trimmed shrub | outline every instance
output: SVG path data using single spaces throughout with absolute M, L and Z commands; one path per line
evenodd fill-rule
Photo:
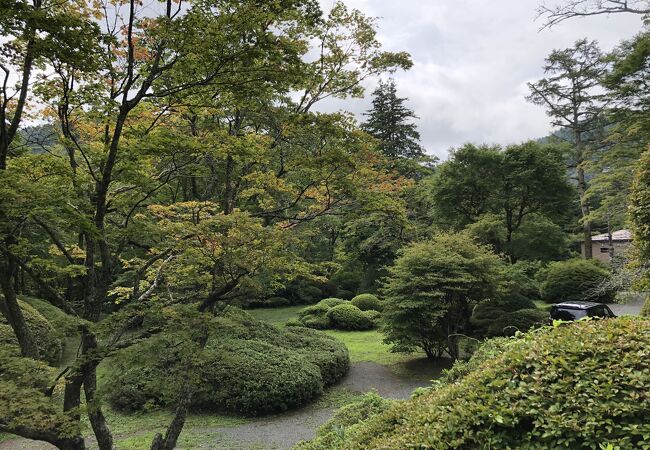
M 343 444 L 346 432 L 349 429 L 358 427 L 369 419 L 387 410 L 392 405 L 393 401 L 381 397 L 372 391 L 364 395 L 360 398 L 340 408 L 329 421 L 319 427 L 313 440 L 309 442 L 301 441 L 293 448 L 296 450 L 305 450 L 331 448 Z
M 368 319 L 372 322 L 374 328 L 375 327 L 379 326 L 379 325 L 381 321 L 381 312 L 374 310 L 366 310 L 368 311 L 364 311 L 365 314 Z
M 558 303 L 568 301 L 577 301 L 584 300 L 607 303 L 614 300 L 616 294 L 612 290 L 600 288 L 610 279 L 610 273 L 602 264 L 593 260 L 574 259 L 551 263 L 545 271 L 544 281 L 541 288 L 543 300 L 549 303 Z
M 35 340 L 39 353 L 40 359 L 52 364 L 56 363 L 60 360 L 62 353 L 62 343 L 56 331 L 44 316 L 29 304 L 21 300 L 18 301 L 27 325 Z M 0 314 L 0 344 L 12 347 L 18 347 L 18 342 L 12 328 L 7 322 L 3 315 Z
M 309 306 L 297 312 L 298 317 L 302 319 L 307 316 L 322 316 L 326 315 L 330 308 L 328 305 L 323 303 L 325 301 L 322 301 L 317 304 Z
M 302 322 L 299 320 L 295 318 L 294 318 L 287 320 L 287 322 L 285 323 L 285 327 L 302 327 L 304 326 Z
M 269 324 L 258 321 L 248 314 L 234 308 L 228 308 L 221 316 L 215 318 L 206 349 L 195 356 L 200 360 L 198 378 L 203 383 L 193 397 L 193 406 L 204 409 L 233 412 L 249 415 L 257 415 L 284 411 L 303 405 L 321 394 L 324 388 L 338 381 L 349 369 L 349 354 L 344 344 L 320 332 L 303 328 L 291 328 L 279 329 Z M 167 406 L 175 402 L 178 388 L 177 381 L 184 369 L 180 366 L 182 348 L 174 335 L 165 333 L 129 348 L 112 359 L 107 377 L 112 382 L 105 387 L 108 399 L 114 407 L 124 410 L 144 410 Z
M 383 307 L 381 302 L 378 297 L 372 294 L 365 293 L 367 294 L 361 294 L 356 296 L 351 300 L 351 304 L 357 307 L 363 311 L 373 310 L 378 311 L 382 311 Z
M 487 330 L 488 336 L 510 336 L 514 335 L 516 331 L 524 332 L 536 326 L 541 326 L 547 324 L 550 316 L 548 312 L 537 309 L 523 309 L 507 313 L 501 316 L 491 323 Z
M 77 317 L 69 315 L 57 307 L 44 300 L 31 297 L 22 297 L 21 300 L 33 307 L 44 317 L 45 317 L 60 338 L 77 336 L 79 333 L 79 320 Z
M 270 307 L 284 307 L 292 305 L 289 299 L 282 297 L 272 297 L 267 299 L 264 303 L 265 306 Z
M 470 321 L 471 324 L 476 327 L 479 335 L 484 335 L 488 334 L 488 329 L 493 322 L 512 312 L 524 309 L 536 309 L 536 305 L 530 300 L 521 296 L 514 296 L 516 297 L 489 299 L 484 301 L 474 307 Z
M 345 330 L 366 330 L 373 327 L 373 323 L 363 311 L 351 304 L 341 304 L 334 307 L 328 312 L 328 316 L 333 326 L 338 329 Z
M 300 319 L 305 327 L 320 330 L 328 329 L 331 325 L 331 321 L 328 315 L 324 315 L 320 316 L 314 315 L 306 315 Z
M 340 304 L 343 304 L 347 301 L 339 298 L 334 298 L 330 297 L 322 300 L 316 305 L 323 305 L 329 308 L 331 308 Z
M 346 428 L 344 442 L 328 442 L 323 445 L 314 445 L 309 449 L 400 449 L 404 448 L 459 449 L 485 448 L 538 450 L 555 448 L 576 449 L 598 449 L 604 442 L 613 448 L 630 449 L 650 449 L 650 411 L 645 393 L 650 391 L 650 376 L 647 369 L 650 345 L 650 320 L 636 317 L 625 317 L 602 321 L 584 321 L 526 334 L 520 339 L 510 339 L 502 352 L 497 352 L 454 382 L 429 391 L 405 402 L 398 402 L 356 427 Z

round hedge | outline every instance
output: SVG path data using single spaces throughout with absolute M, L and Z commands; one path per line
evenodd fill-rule
M 326 306 L 327 308 L 331 308 L 340 304 L 343 304 L 347 302 L 347 301 L 340 298 L 329 297 L 331 298 L 326 298 L 320 301 L 319 301 L 317 305 L 322 306 Z
M 319 317 L 321 316 L 325 316 L 331 307 L 324 303 L 326 301 L 324 300 L 315 305 L 312 305 L 302 309 L 297 313 L 299 318 L 303 318 L 307 316 L 315 316 Z
M 395 449 L 400 448 L 463 449 L 484 448 L 541 450 L 554 448 L 573 449 L 598 449 L 604 444 L 623 449 L 650 449 L 650 401 L 647 394 L 650 390 L 650 320 L 636 317 L 623 317 L 618 319 L 583 321 L 529 333 L 518 339 L 510 339 L 503 352 L 491 357 L 453 383 L 439 386 L 405 402 L 400 402 L 356 427 L 346 427 L 344 442 L 310 447 L 314 449 Z
M 18 302 L 24 317 L 25 321 L 35 340 L 39 353 L 39 358 L 53 364 L 60 360 L 62 352 L 62 342 L 57 332 L 43 315 L 31 305 L 19 299 Z M 0 314 L 0 344 L 18 348 L 18 342 L 12 329 L 7 322 L 3 315 Z
M 325 315 L 320 316 L 318 315 L 306 315 L 300 319 L 302 323 L 305 327 L 314 329 L 318 330 L 322 330 L 330 328 L 331 324 L 331 320 L 330 320 L 329 316 Z
M 499 317 L 488 326 L 487 333 L 490 336 L 512 336 L 517 331 L 525 332 L 534 327 L 544 325 L 548 323 L 550 317 L 548 312 L 532 308 L 534 309 L 523 309 L 507 313 Z
M 328 316 L 334 328 L 345 330 L 367 330 L 373 327 L 373 323 L 369 317 L 361 310 L 357 307 L 351 304 L 340 304 L 330 309 Z
M 614 300 L 615 292 L 608 289 L 600 289 L 603 283 L 608 281 L 610 277 L 610 272 L 599 263 L 593 260 L 574 259 L 573 260 L 554 262 L 546 269 L 544 281 L 541 288 L 542 298 L 549 303 L 558 303 L 568 301 L 578 301 L 585 300 L 608 303 Z
M 207 347 L 199 355 L 201 388 L 193 395 L 193 406 L 211 410 L 233 412 L 248 415 L 256 415 L 280 412 L 303 405 L 320 395 L 325 387 L 335 383 L 349 371 L 349 354 L 344 344 L 320 332 L 303 328 L 278 328 L 257 320 L 242 311 L 230 307 L 223 315 L 214 319 Z M 129 348 L 112 359 L 106 378 L 112 382 L 104 388 L 111 404 L 118 409 L 135 411 L 167 406 L 174 403 L 177 392 L 179 371 L 184 370 L 178 366 L 180 359 L 178 340 L 174 335 L 165 333 Z
M 366 316 L 371 322 L 373 326 L 374 327 L 379 326 L 381 319 L 381 312 L 374 310 L 369 310 L 364 312 Z
M 365 293 L 367 294 L 361 294 L 356 296 L 351 300 L 351 304 L 357 307 L 363 311 L 373 310 L 378 311 L 382 311 L 383 307 L 381 302 L 378 297 L 372 294 Z

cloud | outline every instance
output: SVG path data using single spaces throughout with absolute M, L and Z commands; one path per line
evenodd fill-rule
M 418 123 L 424 147 L 431 153 L 444 158 L 449 148 L 469 141 L 507 144 L 544 136 L 552 129 L 543 108 L 526 103 L 527 82 L 541 78 L 543 59 L 554 49 L 567 47 L 577 40 L 585 37 L 599 41 L 603 48 L 609 50 L 623 39 L 630 38 L 642 28 L 640 16 L 628 15 L 601 16 L 564 22 L 553 29 L 539 31 L 541 22 L 535 21 L 537 0 L 344 0 L 347 5 L 379 18 L 378 38 L 387 50 L 404 50 L 411 53 L 415 65 L 409 72 L 395 74 L 399 95 L 410 98 L 409 104 L 420 118 Z M 370 101 L 366 98 L 362 100 L 331 101 L 320 107 L 324 110 L 349 109 L 361 118 L 361 113 L 368 109 Z M 321 0 L 322 7 L 327 11 L 334 3 L 330 0 Z M 366 85 L 371 92 L 376 83 L 374 79 Z

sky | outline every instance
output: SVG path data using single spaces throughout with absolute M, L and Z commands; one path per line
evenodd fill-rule
M 542 107 L 528 103 L 525 98 L 528 93 L 527 82 L 535 81 L 543 76 L 542 66 L 545 58 L 552 50 L 570 47 L 577 40 L 585 37 L 598 41 L 604 50 L 609 50 L 622 40 L 630 38 L 640 31 L 642 24 L 640 16 L 623 14 L 567 20 L 550 30 L 541 30 L 541 19 L 536 21 L 537 0 L 344 0 L 345 4 L 378 19 L 378 38 L 386 50 L 410 52 L 415 65 L 407 72 L 399 72 L 394 75 L 400 97 L 409 97 L 408 104 L 420 118 L 417 122 L 424 146 L 428 153 L 445 159 L 449 149 L 469 142 L 507 145 L 545 136 L 553 129 Z M 367 94 L 365 99 L 331 100 L 320 108 L 327 111 L 348 110 L 363 120 L 362 113 L 370 108 L 370 94 L 377 84 L 377 79 L 366 82 Z M 334 0 L 320 0 L 324 10 L 331 8 Z

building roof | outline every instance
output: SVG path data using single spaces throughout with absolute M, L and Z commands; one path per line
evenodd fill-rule
M 624 229 L 612 232 L 612 241 L 632 241 L 632 235 L 630 231 Z M 591 238 L 593 242 L 605 242 L 609 241 L 609 237 L 607 233 L 596 235 Z

